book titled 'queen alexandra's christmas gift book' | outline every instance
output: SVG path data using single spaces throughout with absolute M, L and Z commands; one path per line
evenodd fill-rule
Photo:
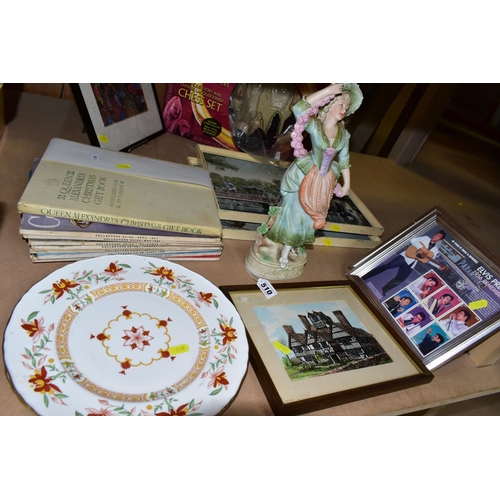
M 206 236 L 221 236 L 222 232 L 216 201 L 209 173 L 200 168 L 112 151 L 60 139 L 52 139 L 18 203 L 18 212 L 23 213 L 148 229 Z

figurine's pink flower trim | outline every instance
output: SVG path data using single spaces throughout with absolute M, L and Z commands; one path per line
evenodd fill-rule
M 292 138 L 291 145 L 294 149 L 294 155 L 296 158 L 300 158 L 304 156 L 308 153 L 303 144 L 303 138 L 302 134 L 304 131 L 307 124 L 312 116 L 318 114 L 319 108 L 329 103 L 336 96 L 332 95 L 326 97 L 311 107 L 298 117 L 291 135 Z

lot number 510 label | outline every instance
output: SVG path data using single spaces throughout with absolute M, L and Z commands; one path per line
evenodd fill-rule
M 261 290 L 266 297 L 266 298 L 270 298 L 278 294 L 277 293 L 277 292 L 271 284 L 267 280 L 260 278 L 259 278 L 257 282 L 257 285 Z

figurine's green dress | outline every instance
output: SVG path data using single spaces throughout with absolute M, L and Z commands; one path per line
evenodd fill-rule
M 336 150 L 327 168 L 332 169 L 337 182 L 342 170 L 350 167 L 349 144 L 350 134 L 344 127 L 343 122 L 339 122 L 337 135 L 332 145 L 324 132 L 322 122 L 315 117 L 308 121 L 305 130 L 310 134 L 312 149 L 308 154 L 295 160 L 288 168 L 283 177 L 280 188 L 282 196 L 282 200 L 274 224 L 265 236 L 275 242 L 285 244 L 294 247 L 300 247 L 307 243 L 311 243 L 315 240 L 313 224 L 313 219 L 304 211 L 299 200 L 298 192 L 302 181 L 311 168 L 315 165 L 320 169 L 322 164 L 324 153 L 328 148 L 332 147 Z M 311 105 L 303 98 L 293 106 L 293 111 L 296 118 L 306 111 Z

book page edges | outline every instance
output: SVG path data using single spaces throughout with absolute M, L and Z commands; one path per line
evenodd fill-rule
M 50 142 L 40 161 L 55 162 L 66 166 L 95 168 L 101 170 L 135 176 L 201 185 L 213 189 L 209 173 L 203 169 L 188 165 L 155 159 L 132 154 L 107 150 L 97 147 L 60 139 L 55 137 Z

